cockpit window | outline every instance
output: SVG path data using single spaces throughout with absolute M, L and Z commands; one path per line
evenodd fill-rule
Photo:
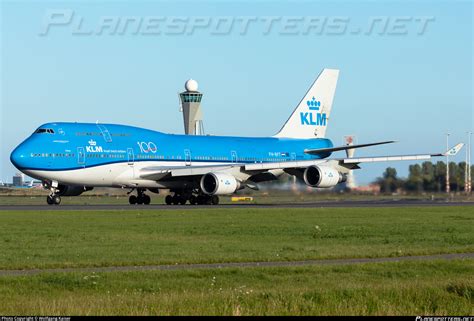
M 42 134 L 46 133 L 50 134 L 54 134 L 54 130 L 52 129 L 40 128 L 36 130 L 35 133 L 38 134 Z

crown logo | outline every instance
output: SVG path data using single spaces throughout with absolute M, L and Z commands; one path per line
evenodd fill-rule
M 312 100 L 308 100 L 307 103 L 308 106 L 310 110 L 319 110 L 320 105 L 321 105 L 320 101 L 316 101 L 315 97 L 312 97 Z
M 91 140 L 88 141 L 89 145 L 94 146 L 96 146 L 96 141 L 95 141 L 91 139 Z

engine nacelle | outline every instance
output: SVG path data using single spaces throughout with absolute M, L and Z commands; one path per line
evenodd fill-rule
M 57 194 L 61 196 L 77 196 L 81 194 L 86 191 L 92 190 L 93 188 L 94 187 L 79 186 L 63 185 L 59 185 L 58 188 Z
M 346 181 L 346 176 L 341 173 L 335 169 L 331 167 L 327 166 L 311 166 L 306 168 L 303 174 L 303 178 L 305 183 L 310 186 L 313 187 L 328 188 L 333 187 L 339 183 Z
M 241 185 L 239 181 L 233 176 L 229 174 L 223 173 L 211 173 L 213 172 L 205 174 L 201 179 L 200 184 L 201 189 L 205 194 L 212 195 L 218 195 L 231 194 L 235 192 L 236 190 L 240 189 Z

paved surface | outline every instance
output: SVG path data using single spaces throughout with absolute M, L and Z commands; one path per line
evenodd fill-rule
M 171 210 L 175 209 L 184 210 L 188 210 L 200 208 L 216 208 L 220 209 L 231 208 L 327 208 L 342 207 L 346 208 L 355 207 L 391 207 L 424 206 L 432 206 L 436 207 L 443 206 L 474 206 L 474 202 L 457 202 L 437 201 L 415 200 L 388 200 L 384 201 L 327 201 L 306 203 L 284 204 L 248 204 L 244 203 L 215 205 L 165 205 L 161 204 L 157 205 L 131 205 L 127 204 L 105 205 L 69 205 L 65 204 L 57 206 L 46 205 L 0 205 L 0 211 L 10 210 L 27 211 L 54 210 L 71 211 L 84 210 L 88 211 L 105 210 Z
M 366 263 L 394 262 L 405 261 L 442 260 L 465 259 L 474 259 L 474 253 L 457 253 L 453 254 L 443 254 L 437 255 L 415 256 L 389 257 L 385 258 L 366 258 L 344 259 L 311 260 L 301 261 L 254 262 L 232 263 L 198 264 L 155 265 L 145 266 L 119 266 L 101 267 L 79 268 L 32 269 L 30 270 L 0 270 L 0 276 L 10 276 L 33 275 L 42 273 L 89 272 L 116 272 L 120 271 L 124 272 L 135 271 L 173 270 L 206 269 L 237 268 L 260 267 L 289 267 L 319 265 L 342 265 Z

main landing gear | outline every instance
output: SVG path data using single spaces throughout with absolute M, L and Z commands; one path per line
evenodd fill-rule
M 144 195 L 145 189 L 139 188 L 137 190 L 137 196 L 133 195 L 130 195 L 129 199 L 129 203 L 132 205 L 139 204 L 139 205 L 143 204 L 148 205 L 150 204 L 151 200 L 150 196 L 149 196 L 145 194 Z M 133 190 L 129 193 L 130 194 Z
M 168 205 L 185 205 L 188 201 L 192 205 L 215 205 L 219 204 L 219 197 L 216 195 L 197 194 L 189 193 L 182 193 L 174 192 L 174 195 L 167 195 L 165 198 L 165 203 Z

